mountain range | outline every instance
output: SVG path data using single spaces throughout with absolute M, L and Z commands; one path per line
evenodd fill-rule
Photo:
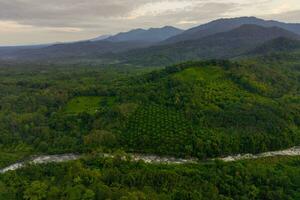
M 169 38 L 184 32 L 183 30 L 170 26 L 164 26 L 166 27 L 158 28 L 151 28 L 147 30 L 143 29 L 135 29 L 128 32 L 123 32 L 107 38 L 104 40 L 114 42 L 135 41 L 152 42 L 154 43 L 163 41 Z
M 238 18 L 220 19 L 208 23 L 203 25 L 198 26 L 190 29 L 178 35 L 171 37 L 164 42 L 167 43 L 173 43 L 181 41 L 199 39 L 209 35 L 212 35 L 217 33 L 224 32 L 232 30 L 241 26 L 241 25 L 248 24 L 256 25 L 264 27 L 277 27 L 282 28 L 297 34 L 300 34 L 300 24 L 285 23 L 271 20 L 265 20 L 254 17 L 242 17 Z
M 195 40 L 187 40 L 169 44 L 160 45 L 142 49 L 134 50 L 120 54 L 120 60 L 131 63 L 138 64 L 142 62 L 146 63 L 149 65 L 165 65 L 189 60 L 206 59 L 226 59 L 241 56 L 262 45 L 266 42 L 279 38 L 288 38 L 292 40 L 300 40 L 300 36 L 284 29 L 276 27 L 270 27 L 270 28 L 254 25 L 250 25 L 246 24 L 230 31 L 218 33 Z
M 90 59 L 105 60 L 105 62 L 133 63 L 136 64 L 156 65 L 169 64 L 180 61 L 213 58 L 232 58 L 247 55 L 254 55 L 258 52 L 264 51 L 264 53 L 280 51 L 289 51 L 298 49 L 298 45 L 291 45 L 296 41 L 300 40 L 300 24 L 293 24 L 261 19 L 253 17 L 239 17 L 241 18 L 222 19 L 216 20 L 184 31 L 175 27 L 167 26 L 161 28 L 139 29 L 132 30 L 128 32 L 124 32 L 111 36 L 103 36 L 90 40 L 78 42 L 57 44 L 37 47 L 22 47 L 0 48 L 0 59 L 19 60 L 52 60 L 54 61 L 62 59 Z M 283 46 L 287 48 L 280 48 Z
M 104 40 L 112 36 L 110 35 L 103 35 L 99 36 L 88 41 L 99 41 Z
M 300 41 L 298 40 L 293 39 L 284 37 L 280 37 L 269 41 L 258 47 L 249 52 L 250 55 L 262 55 L 269 54 L 275 52 L 284 52 L 291 51 L 295 50 L 300 49 Z

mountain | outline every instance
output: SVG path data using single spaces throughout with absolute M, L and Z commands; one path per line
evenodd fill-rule
M 16 46 L 0 46 L 0 58 L 4 59 L 8 59 L 15 56 L 16 55 L 20 52 L 23 51 L 29 51 L 33 50 L 47 47 L 52 45 L 54 44 L 42 44 L 38 45 L 34 45 Z
M 112 53 L 117 53 L 139 48 L 144 47 L 150 46 L 150 43 L 137 41 L 127 42 L 120 42 L 98 41 L 94 42 L 90 41 L 82 41 L 84 42 L 66 43 L 53 45 L 41 48 L 31 49 L 22 49 L 16 52 L 10 54 L 5 57 L 11 59 L 34 60 L 46 59 L 51 59 L 84 58 L 96 58 L 102 55 Z
M 110 35 L 102 35 L 100 36 L 92 39 L 89 41 L 99 41 L 104 40 L 112 36 Z
M 249 24 L 251 25 L 243 25 L 230 31 L 219 33 L 195 40 L 182 41 L 177 43 L 157 46 L 153 46 L 148 48 L 140 49 L 138 51 L 134 50 L 120 55 L 121 59 L 131 63 L 140 64 L 159 65 L 170 64 L 182 61 L 200 59 L 224 59 L 231 58 L 242 55 L 261 45 L 266 42 L 279 37 L 284 37 L 292 39 L 300 39 L 299 35 L 277 27 L 265 27 Z
M 132 41 L 136 41 L 153 42 L 153 43 L 162 41 L 179 34 L 183 32 L 183 30 L 174 27 L 168 26 L 164 26 L 166 27 L 158 28 L 151 28 L 147 30 L 143 29 L 135 29 L 128 32 L 123 32 L 110 37 L 106 39 L 106 41 L 117 42 Z
M 294 33 L 299 34 L 300 34 L 300 24 L 285 23 L 271 20 L 265 20 L 254 17 L 242 17 L 238 18 L 220 19 L 208 23 L 203 25 L 198 26 L 185 31 L 184 32 L 180 34 L 170 38 L 163 42 L 164 44 L 171 43 L 175 43 L 181 41 L 190 40 L 194 40 L 218 33 L 232 30 L 246 24 L 251 24 L 266 27 L 274 27 L 274 26 L 285 29 Z
M 68 43 L 64 43 L 33 48 L 29 47 L 17 47 L 12 49 L 6 48 L 0 48 L 0 58 L 12 60 L 17 59 L 33 60 L 40 59 L 74 58 L 97 58 L 105 54 L 118 53 L 134 49 L 138 49 L 144 47 L 148 47 L 157 42 L 164 40 L 169 37 L 173 36 L 182 32 L 182 30 L 173 27 L 168 26 L 161 28 L 151 28 L 147 30 L 139 29 L 134 30 L 124 33 L 120 33 L 114 36 L 102 36 L 88 41 L 84 41 Z
M 273 40 L 269 41 L 249 52 L 250 55 L 263 55 L 272 53 L 287 52 L 300 49 L 300 41 L 298 40 L 282 37 L 280 37 Z
M 102 40 L 95 39 L 97 41 L 85 41 L 69 43 L 64 43 L 46 46 L 31 48 L 22 47 L 14 49 L 5 48 L 0 50 L 0 59 L 16 59 L 50 59 L 54 60 L 58 58 L 63 59 L 69 58 L 76 59 L 99 59 L 107 61 L 137 64 L 148 65 L 163 65 L 188 60 L 217 58 L 226 59 L 244 55 L 267 42 L 278 37 L 282 37 L 295 40 L 299 40 L 299 35 L 295 34 L 300 26 L 299 24 L 290 24 L 273 21 L 267 21 L 252 17 L 242 17 L 244 18 L 225 19 L 221 19 L 183 32 L 182 30 L 168 26 L 162 28 L 140 29 L 133 30 L 125 33 L 120 33 Z M 173 35 L 178 35 L 165 40 L 163 40 Z

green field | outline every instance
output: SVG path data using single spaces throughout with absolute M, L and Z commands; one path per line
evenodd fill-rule
M 100 107 L 100 103 L 102 99 L 102 97 L 87 96 L 83 96 L 81 97 L 77 97 L 68 102 L 68 103 L 65 109 L 65 112 L 69 114 L 76 114 L 85 112 L 90 114 L 94 114 L 98 111 Z
M 202 81 L 204 80 L 209 81 L 213 81 L 222 78 L 224 78 L 224 71 L 219 67 L 215 66 L 208 66 L 210 67 L 192 68 L 188 68 L 181 72 L 174 75 L 174 77 L 179 79 L 183 81 Z

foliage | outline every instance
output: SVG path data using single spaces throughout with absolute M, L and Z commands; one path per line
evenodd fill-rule
M 136 151 L 149 153 L 153 153 L 153 146 L 158 150 L 154 153 L 165 154 L 166 152 L 179 156 L 185 156 L 191 155 L 191 151 L 192 145 L 193 135 L 191 135 L 191 126 L 185 119 L 183 114 L 175 110 L 169 109 L 165 107 L 154 105 L 143 105 L 134 113 L 130 117 L 126 124 L 125 131 L 122 135 L 122 143 L 126 146 L 133 151 Z
M 25 155 L 22 150 L 9 154 L 5 149 L 23 144 L 29 147 L 31 153 L 51 153 L 88 152 L 98 150 L 109 151 L 119 149 L 134 152 L 152 153 L 187 157 L 194 156 L 203 158 L 240 153 L 255 153 L 263 151 L 281 149 L 300 144 L 299 125 L 300 121 L 299 98 L 299 60 L 296 55 L 291 54 L 288 58 L 283 55 L 271 57 L 265 56 L 260 58 L 235 61 L 219 60 L 212 60 L 182 63 L 159 70 L 153 70 L 149 73 L 149 69 L 133 68 L 105 68 L 90 66 L 85 67 L 75 66 L 62 67 L 54 66 L 17 66 L 0 68 L 0 140 L 3 165 L 12 161 L 21 159 Z
M 85 199 L 91 200 L 98 199 L 128 199 L 132 200 L 155 199 L 185 200 L 200 199 L 283 199 L 299 199 L 300 175 L 300 162 L 299 157 L 289 158 L 268 158 L 257 160 L 242 161 L 230 163 L 223 163 L 219 161 L 202 163 L 189 165 L 171 165 L 147 164 L 140 162 L 117 161 L 113 159 L 94 157 L 88 157 L 83 160 L 60 164 L 53 164 L 30 166 L 24 169 L 0 175 L 0 197 L 6 199 L 76 199 L 80 200 Z

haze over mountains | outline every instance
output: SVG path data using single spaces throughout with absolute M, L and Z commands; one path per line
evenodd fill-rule
M 225 59 L 240 56 L 247 53 L 268 41 L 281 37 L 290 39 L 299 40 L 300 36 L 284 29 L 276 27 L 268 27 L 270 28 L 254 25 L 246 24 L 232 30 L 211 35 L 195 40 L 187 40 L 165 45 L 155 46 L 143 49 L 133 50 L 127 53 L 120 55 L 121 59 L 125 59 L 128 62 L 136 64 L 143 60 L 151 65 L 167 64 L 172 63 L 180 62 L 188 60 L 207 59 Z
M 110 35 L 102 35 L 100 36 L 99 36 L 90 40 L 91 41 L 99 41 L 104 40 L 112 36 Z
M 300 24 L 296 24 L 286 23 L 270 20 L 265 20 L 254 17 L 239 17 L 241 18 L 220 19 L 210 22 L 209 23 L 192 28 L 176 36 L 170 38 L 165 41 L 165 43 L 172 43 L 180 41 L 188 40 L 192 40 L 199 39 L 206 36 L 211 35 L 222 32 L 230 31 L 231 30 L 239 27 L 242 25 L 247 24 L 251 24 L 260 26 L 265 27 L 277 27 L 282 28 L 300 35 Z
M 164 26 L 166 27 L 158 28 L 151 28 L 147 30 L 143 29 L 138 29 L 132 30 L 128 32 L 120 33 L 104 40 L 114 42 L 135 41 L 152 42 L 154 43 L 157 42 L 160 42 L 167 39 L 171 37 L 179 34 L 185 31 L 182 30 L 174 27 L 168 26 Z
M 114 62 L 139 63 L 142 59 L 145 63 L 152 64 L 167 64 L 179 61 L 208 58 L 233 58 L 238 56 L 247 55 L 251 52 L 259 49 L 259 46 L 274 39 L 281 38 L 280 43 L 291 43 L 291 40 L 300 40 L 300 24 L 293 24 L 274 21 L 268 21 L 252 17 L 240 17 L 242 18 L 222 19 L 216 20 L 206 24 L 195 27 L 185 31 L 170 26 L 166 26 L 161 28 L 151 28 L 147 30 L 141 29 L 137 29 L 111 36 L 104 36 L 88 41 L 42 46 L 39 48 L 21 48 L 0 49 L 0 59 L 18 60 L 67 59 L 96 59 Z M 265 51 L 269 49 L 276 52 L 277 45 L 276 40 L 271 48 L 263 48 Z M 287 48 L 284 50 L 291 50 L 297 48 L 297 44 L 294 48 Z M 283 46 L 291 47 L 287 44 Z

